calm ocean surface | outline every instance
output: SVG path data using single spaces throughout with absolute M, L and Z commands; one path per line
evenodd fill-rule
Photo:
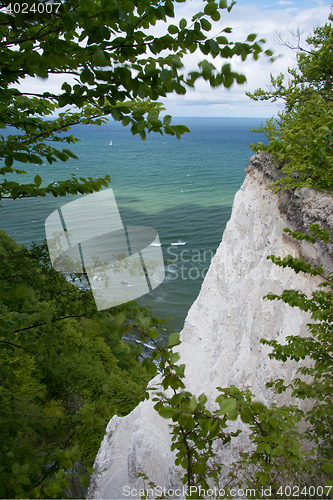
M 158 232 L 165 260 L 174 261 L 166 266 L 166 278 L 160 286 L 142 298 L 141 303 L 152 303 L 154 315 L 162 317 L 173 316 L 169 323 L 176 331 L 182 328 L 187 312 L 197 296 L 211 259 L 220 243 L 224 229 L 230 217 L 234 195 L 243 182 L 249 157 L 253 154 L 248 145 L 263 139 L 261 134 L 250 133 L 249 126 L 257 126 L 265 119 L 255 118 L 175 118 L 172 123 L 188 125 L 192 134 L 185 134 L 179 142 L 175 137 L 149 133 L 144 143 L 138 136 L 133 137 L 128 128 L 112 121 L 102 126 L 76 126 L 72 128 L 73 135 L 82 141 L 70 147 L 80 160 L 70 159 L 65 163 L 37 166 L 23 166 L 29 175 L 12 177 L 12 179 L 28 182 L 38 173 L 45 183 L 69 178 L 72 172 L 79 177 L 99 177 L 107 174 L 111 175 L 111 184 L 124 225 L 138 225 L 151 226 Z M 43 199 L 2 200 L 0 211 L 0 227 L 20 243 L 29 246 L 32 241 L 39 243 L 45 239 L 44 223 L 49 213 L 77 197 L 56 198 L 49 196 Z

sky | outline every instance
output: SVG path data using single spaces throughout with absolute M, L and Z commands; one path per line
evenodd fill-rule
M 168 113 L 174 116 L 239 117 L 271 117 L 284 108 L 282 103 L 271 103 L 267 101 L 255 102 L 245 95 L 245 91 L 251 92 L 260 87 L 267 91 L 270 87 L 270 73 L 276 76 L 282 73 L 287 74 L 288 67 L 296 67 L 296 51 L 276 43 L 275 39 L 277 34 L 293 45 L 295 41 L 290 32 L 299 29 L 302 34 L 301 39 L 301 47 L 307 47 L 306 38 L 313 33 L 314 28 L 325 24 L 331 11 L 331 3 L 318 0 L 283 0 L 273 1 L 267 0 L 257 1 L 237 0 L 230 13 L 225 13 L 219 23 L 220 27 L 216 31 L 226 26 L 233 27 L 232 35 L 227 35 L 231 41 L 245 41 L 248 33 L 256 33 L 259 39 L 266 39 L 265 49 L 273 49 L 274 56 L 281 55 L 272 63 L 268 57 L 263 55 L 255 62 L 251 55 L 243 63 L 240 58 L 231 60 L 232 69 L 246 75 L 247 81 L 244 85 L 234 85 L 229 89 L 221 88 L 213 89 L 207 82 L 201 81 L 197 84 L 194 92 L 189 91 L 185 96 L 173 95 L 164 100 Z M 201 0 L 193 0 L 181 5 L 179 20 L 187 12 L 203 9 Z M 193 57 L 185 64 L 193 70 L 196 62 Z
M 210 87 L 209 83 L 197 80 L 195 90 L 189 89 L 185 96 L 173 94 L 161 100 L 167 108 L 165 112 L 175 117 L 258 117 L 262 118 L 274 116 L 278 111 L 283 109 L 282 103 L 260 102 L 253 101 L 245 95 L 245 91 L 252 92 L 259 87 L 268 90 L 270 86 L 270 73 L 276 76 L 282 73 L 287 74 L 288 67 L 296 67 L 296 51 L 276 43 L 275 39 L 278 34 L 286 41 L 294 45 L 294 40 L 290 32 L 298 30 L 302 33 L 301 40 L 301 46 L 307 47 L 306 38 L 313 33 L 313 29 L 317 26 L 324 25 L 331 11 L 331 4 L 323 0 L 259 0 L 255 1 L 247 0 L 237 0 L 230 13 L 224 10 L 221 19 L 218 23 L 213 23 L 213 29 L 208 33 L 210 37 L 216 36 L 224 27 L 232 27 L 233 33 L 227 36 L 230 41 L 245 41 L 248 34 L 254 33 L 258 35 L 257 39 L 266 38 L 264 49 L 272 49 L 277 59 L 272 63 L 268 57 L 262 54 L 256 62 L 251 55 L 243 63 L 239 57 L 226 60 L 216 58 L 213 62 L 220 69 L 223 64 L 230 61 L 233 70 L 246 75 L 247 81 L 244 85 L 233 85 L 229 90 L 221 87 L 215 89 Z M 187 0 L 186 2 L 176 4 L 176 18 L 171 22 L 177 24 L 184 16 L 189 22 L 193 14 L 203 10 L 203 0 Z M 46 80 L 28 79 L 23 84 L 24 89 L 30 91 L 55 91 L 62 84 L 60 77 L 54 76 Z M 196 70 L 198 62 L 206 57 L 198 50 L 196 53 L 188 56 L 184 60 L 186 71 Z M 166 25 L 161 29 L 166 30 Z

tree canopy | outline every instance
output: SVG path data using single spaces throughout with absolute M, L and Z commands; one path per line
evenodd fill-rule
M 171 116 L 165 115 L 162 121 L 159 117 L 162 106 L 157 100 L 171 93 L 185 94 L 187 88 L 193 87 L 199 78 L 209 81 L 210 85 L 229 87 L 235 82 L 240 84 L 246 81 L 245 76 L 232 71 L 230 64 L 226 61 L 238 54 L 244 61 L 250 53 L 257 59 L 265 40 L 255 41 L 256 35 L 250 34 L 244 42 L 230 42 L 226 36 L 233 31 L 230 27 L 220 25 L 221 16 L 231 9 L 226 0 L 204 2 L 201 10 L 189 20 L 181 19 L 177 25 L 171 23 L 175 15 L 175 0 L 69 0 L 59 3 L 28 1 L 23 3 L 0 2 L 1 39 L 0 44 L 0 117 L 0 127 L 14 127 L 15 132 L 6 138 L 0 137 L 0 157 L 6 164 L 0 168 L 1 175 L 21 171 L 13 162 L 42 164 L 45 159 L 50 163 L 59 160 L 63 161 L 76 156 L 67 148 L 59 148 L 59 142 L 70 144 L 77 140 L 71 135 L 59 135 L 77 123 L 93 123 L 100 125 L 108 115 L 130 127 L 133 134 L 139 134 L 144 140 L 147 132 L 158 132 L 178 136 L 190 131 L 184 125 L 171 125 Z M 2 182 L 0 197 L 44 196 L 48 193 L 59 195 L 94 192 L 111 180 L 106 176 L 102 179 L 77 180 L 75 176 L 58 184 L 42 185 L 42 176 L 36 175 L 34 183 L 22 185 L 11 180 Z M 23 91 L 19 84 L 29 77 L 45 79 L 45 92 Z M 185 55 L 201 51 L 203 59 L 199 62 L 197 70 L 186 73 L 182 61 Z M 53 92 L 47 91 L 47 78 L 54 74 L 62 80 L 61 91 Z M 217 36 L 208 36 L 214 24 L 218 30 Z M 161 35 L 152 35 L 152 29 L 158 25 Z M 211 63 L 212 59 L 218 61 L 221 66 Z M 265 50 L 269 57 L 272 51 Z

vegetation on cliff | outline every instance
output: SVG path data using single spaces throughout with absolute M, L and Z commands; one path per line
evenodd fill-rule
M 271 184 L 276 191 L 306 186 L 312 187 L 316 189 L 326 189 L 331 190 L 333 186 L 333 81 L 333 54 L 332 50 L 333 40 L 332 14 L 328 23 L 314 30 L 314 35 L 307 38 L 307 48 L 303 50 L 300 46 L 297 56 L 298 68 L 289 69 L 289 78 L 286 82 L 283 73 L 276 77 L 270 76 L 273 90 L 267 91 L 260 88 L 253 93 L 246 93 L 254 100 L 269 100 L 274 101 L 281 100 L 285 107 L 283 111 L 278 113 L 277 117 L 269 120 L 256 130 L 265 133 L 268 140 L 267 147 L 261 142 L 251 145 L 254 151 L 262 150 L 272 153 L 284 177 Z
M 273 388 L 278 393 L 289 390 L 292 404 L 280 406 L 275 404 L 269 407 L 256 400 L 256 396 L 249 390 L 241 390 L 235 387 L 217 388 L 220 393 L 214 406 L 203 393 L 198 398 L 187 390 L 184 381 L 185 365 L 175 366 L 175 362 L 181 358 L 175 353 L 162 353 L 164 373 L 162 384 L 164 390 L 170 387 L 171 393 L 160 392 L 155 397 L 155 408 L 163 418 L 172 419 L 172 447 L 177 453 L 176 463 L 184 468 L 183 482 L 187 487 L 187 498 L 204 498 L 207 492 L 213 492 L 213 498 L 232 498 L 235 486 L 248 491 L 251 498 L 297 498 L 302 497 L 333 498 L 333 420 L 333 304 L 333 272 L 324 278 L 324 269 L 306 264 L 303 259 L 289 256 L 282 259 L 274 256 L 268 257 L 277 265 L 293 269 L 296 273 L 303 272 L 313 276 L 321 275 L 325 280 L 310 297 L 296 290 L 285 290 L 280 296 L 269 294 L 266 299 L 283 301 L 291 306 L 310 312 L 313 322 L 308 325 L 310 335 L 304 338 L 298 335 L 287 337 L 287 344 L 281 344 L 276 340 L 260 340 L 273 348 L 270 357 L 283 362 L 291 359 L 298 362 L 307 359 L 308 365 L 301 364 L 296 377 L 287 386 L 282 378 L 269 382 L 266 387 Z M 225 446 L 242 432 L 228 425 L 239 418 L 248 427 L 250 442 L 249 451 L 243 451 L 226 476 L 222 457 L 216 454 L 215 442 Z M 309 228 L 311 234 L 286 231 L 297 240 L 305 239 L 313 244 L 318 240 L 333 243 L 328 231 L 311 224 Z M 297 399 L 310 401 L 310 409 L 306 411 L 300 410 Z M 180 340 L 175 336 L 169 346 L 179 345 Z M 302 431 L 298 426 L 302 420 Z

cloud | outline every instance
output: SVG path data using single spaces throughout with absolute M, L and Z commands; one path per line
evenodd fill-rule
M 245 95 L 245 91 L 253 92 L 258 86 L 266 90 L 270 85 L 270 72 L 276 77 L 280 72 L 287 74 L 288 67 L 296 67 L 296 52 L 284 46 L 276 45 L 274 37 L 278 32 L 284 41 L 290 39 L 290 31 L 295 30 L 300 27 L 303 33 L 302 41 L 305 46 L 305 39 L 311 34 L 316 26 L 326 24 L 330 10 L 330 5 L 324 3 L 320 0 L 310 3 L 311 7 L 303 7 L 307 0 L 294 0 L 292 8 L 281 8 L 292 3 L 288 0 L 280 0 L 276 3 L 264 6 L 254 2 L 249 3 L 245 0 L 240 0 L 229 13 L 223 10 L 220 22 L 214 24 L 209 36 L 214 37 L 223 29 L 230 26 L 233 30 L 232 34 L 226 36 L 232 41 L 245 41 L 249 33 L 256 33 L 258 39 L 266 39 L 265 49 L 270 48 L 275 52 L 275 56 L 281 55 L 273 64 L 269 58 L 262 54 L 257 62 L 250 55 L 244 63 L 239 57 L 226 60 L 220 59 L 210 59 L 219 69 L 227 62 L 231 63 L 232 69 L 246 75 L 247 81 L 246 85 L 234 85 L 229 89 L 220 88 L 212 89 L 207 82 L 197 82 L 194 92 L 190 89 L 186 95 L 178 95 L 174 94 L 162 99 L 169 114 L 176 116 L 272 116 L 281 108 L 280 104 L 265 102 L 253 102 Z M 47 91 L 56 91 L 64 80 L 61 76 L 56 75 L 46 80 L 32 79 L 25 79 L 24 88 L 40 92 Z M 193 15 L 203 9 L 203 0 L 192 0 L 188 2 L 176 4 L 176 15 L 172 23 L 176 25 L 183 16 L 189 21 Z M 183 58 L 186 72 L 197 69 L 198 62 L 206 57 L 199 50 Z M 161 33 L 167 29 L 167 24 L 163 23 L 150 30 L 161 37 Z
M 230 40 L 239 41 L 245 41 L 248 33 L 256 33 L 259 39 L 263 38 L 267 40 L 264 48 L 273 49 L 275 57 L 280 55 L 273 64 L 264 54 L 255 62 L 251 56 L 243 63 L 239 57 L 228 60 L 211 60 L 218 68 L 226 62 L 230 62 L 233 70 L 246 75 L 247 81 L 245 85 L 234 85 L 229 89 L 220 88 L 212 89 L 207 82 L 198 82 L 194 94 L 191 90 L 184 96 L 178 96 L 172 95 L 164 100 L 169 113 L 178 116 L 251 116 L 270 117 L 282 109 L 282 105 L 278 103 L 252 101 L 245 95 L 245 91 L 253 92 L 256 88 L 260 87 L 267 90 L 270 86 L 270 73 L 276 76 L 282 73 L 287 74 L 289 67 L 296 67 L 296 51 L 275 43 L 274 38 L 278 32 L 283 40 L 290 39 L 290 31 L 301 28 L 303 45 L 306 45 L 305 39 L 311 34 L 316 26 L 326 24 L 331 7 L 320 2 L 314 7 L 305 9 L 298 3 L 295 9 L 282 9 L 272 5 L 269 10 L 262 9 L 256 4 L 235 5 L 231 12 L 224 15 L 221 20 L 211 33 L 211 37 L 228 25 L 233 28 L 232 34 L 228 36 Z M 199 59 L 206 57 L 199 53 L 195 53 L 185 59 L 186 70 L 191 70 L 195 68 Z M 200 2 L 194 0 L 195 7 L 199 8 Z

